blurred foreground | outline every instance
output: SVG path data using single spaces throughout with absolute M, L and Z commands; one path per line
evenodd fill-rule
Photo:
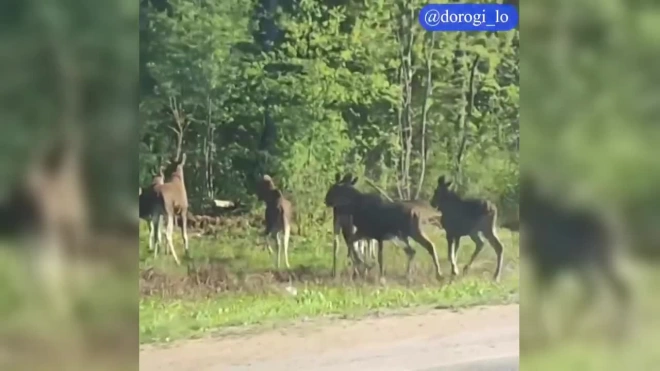
M 527 265 L 521 272 L 521 370 L 629 370 L 656 369 L 660 356 L 656 350 L 660 344 L 659 301 L 660 277 L 658 273 L 660 238 L 657 227 L 660 220 L 660 158 L 657 154 L 659 97 L 657 64 L 660 59 L 660 7 L 650 2 L 629 2 L 610 0 L 597 2 L 583 1 L 525 2 L 521 8 L 521 28 L 525 38 L 522 61 L 522 108 L 524 116 L 521 195 L 522 232 L 521 255 Z M 525 187 L 536 184 L 537 196 L 526 199 Z
M 37 1 L 5 2 L 0 6 L 3 22 L 0 44 L 3 60 L 0 108 L 0 320 L 0 370 L 137 370 L 138 344 L 138 307 L 136 243 L 138 237 L 134 185 L 137 174 L 137 136 L 136 125 L 138 34 L 137 2 L 120 0 L 108 2 L 47 2 Z

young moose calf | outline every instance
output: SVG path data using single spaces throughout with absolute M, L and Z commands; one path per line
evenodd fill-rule
M 284 258 L 287 269 L 290 268 L 288 257 L 288 249 L 293 209 L 291 202 L 285 198 L 281 191 L 275 185 L 272 179 L 269 175 L 264 175 L 257 188 L 257 194 L 258 198 L 266 203 L 265 218 L 265 228 L 266 246 L 271 255 L 273 252 L 271 246 L 271 238 L 275 237 L 277 248 L 277 256 L 276 264 L 278 270 L 281 265 L 281 256 L 282 244 L 284 249 Z
M 184 153 L 179 161 L 173 161 L 168 168 L 168 170 L 174 169 L 170 181 L 161 184 L 157 184 L 153 186 L 155 194 L 153 198 L 154 203 L 150 213 L 155 235 L 159 237 L 159 227 L 162 216 L 165 216 L 167 221 L 166 233 L 166 237 L 169 248 L 177 264 L 180 265 L 180 261 L 174 248 L 173 241 L 173 233 L 175 217 L 178 215 L 181 219 L 181 230 L 186 256 L 189 251 L 189 247 L 187 229 L 187 219 L 188 203 L 187 194 L 184 181 L 184 173 L 183 169 L 186 160 L 186 156 Z M 158 252 L 158 244 L 154 244 L 154 255 L 157 256 Z
M 378 252 L 379 274 L 382 281 L 384 277 L 383 252 L 383 241 L 398 238 L 405 243 L 405 250 L 408 260 L 406 275 L 410 279 L 412 261 L 415 255 L 415 251 L 410 245 L 409 238 L 413 239 L 424 247 L 432 257 L 438 279 L 442 278 L 441 272 L 435 247 L 428 237 L 422 232 L 422 223 L 431 216 L 437 216 L 435 212 L 430 212 L 424 208 L 422 204 L 411 202 L 392 202 L 381 199 L 378 195 L 363 194 L 353 186 L 357 181 L 357 177 L 348 182 L 337 182 L 331 186 L 326 195 L 325 200 L 326 207 L 340 208 L 343 212 L 351 215 L 356 231 L 352 234 L 348 244 L 356 266 L 364 266 L 364 262 L 357 253 L 355 242 L 365 238 L 374 239 L 378 242 Z
M 439 176 L 437 187 L 430 204 L 442 212 L 441 225 L 445 229 L 448 246 L 448 256 L 454 276 L 458 274 L 457 269 L 456 256 L 459 246 L 461 237 L 468 235 L 475 242 L 476 248 L 469 262 L 464 268 L 463 273 L 466 274 L 474 261 L 483 248 L 484 243 L 479 236 L 480 231 L 496 251 L 497 257 L 497 265 L 494 275 L 494 280 L 499 282 L 503 258 L 503 246 L 496 234 L 496 229 L 497 208 L 492 202 L 480 199 L 463 199 L 456 193 L 450 189 L 451 181 L 446 181 L 444 176 Z

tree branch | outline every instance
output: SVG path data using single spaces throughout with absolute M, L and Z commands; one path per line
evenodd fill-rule
M 388 200 L 393 202 L 394 200 L 390 197 L 388 196 L 386 192 L 379 187 L 370 180 L 366 178 L 364 178 L 365 182 L 372 187 L 377 191 L 384 197 Z

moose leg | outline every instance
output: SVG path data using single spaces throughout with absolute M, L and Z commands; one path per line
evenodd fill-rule
M 406 277 L 409 281 L 411 279 L 412 265 L 413 260 L 415 256 L 416 252 L 411 246 L 408 238 L 407 237 L 402 239 L 405 244 L 404 249 L 408 259 L 407 263 L 406 276 Z
M 332 270 L 333 274 L 333 277 L 337 277 L 337 262 L 339 243 L 339 233 L 335 232 L 333 240 L 333 266 Z M 349 254 L 350 256 L 350 251 Z
M 156 250 L 160 248 L 164 245 L 162 244 L 163 226 L 164 224 L 162 215 L 159 215 L 155 223 L 155 234 L 157 238 L 155 246 Z
M 353 234 L 348 237 L 348 241 L 347 243 L 349 250 L 349 254 L 354 264 L 354 266 L 361 266 L 365 264 L 364 260 L 362 259 L 358 253 L 357 248 L 357 243 L 362 238 L 356 234 Z
M 333 221 L 333 266 L 332 271 L 333 277 L 337 277 L 337 263 L 339 243 L 339 235 L 341 231 L 336 219 L 334 216 Z M 348 251 L 349 257 L 350 255 L 350 251 Z
M 284 228 L 283 235 L 283 245 L 284 255 L 285 265 L 287 269 L 290 269 L 290 266 L 288 258 L 288 251 L 290 235 L 290 225 L 287 224 Z
M 362 254 L 362 257 L 366 262 L 367 258 L 367 248 L 369 245 L 369 240 L 364 239 L 366 240 L 362 240 L 358 243 L 360 244 L 359 248 L 360 250 L 360 254 Z
M 578 272 L 580 274 L 580 278 L 583 283 L 583 290 L 584 296 L 581 297 L 577 308 L 573 311 L 573 315 L 569 316 L 564 332 L 567 335 L 575 335 L 579 329 L 579 325 L 585 318 L 585 316 L 590 308 L 596 303 L 598 286 L 594 276 L 592 275 L 594 272 L 588 269 L 583 269 Z
M 633 303 L 632 293 L 630 285 L 626 278 L 622 273 L 616 263 L 611 251 L 606 251 L 598 260 L 600 267 L 606 283 L 615 296 L 618 303 L 618 312 L 616 322 L 617 327 L 616 329 L 618 337 L 625 336 L 630 327 L 631 321 L 631 303 Z
M 265 245 L 264 250 L 267 250 L 269 253 L 269 255 L 273 255 L 273 250 L 271 246 L 272 232 L 271 232 L 268 230 L 267 229 L 264 235 L 265 237 Z
M 384 270 L 383 248 L 383 242 L 382 240 L 378 240 L 378 254 L 379 274 L 379 278 L 381 282 L 381 283 L 385 281 Z
M 453 266 L 457 272 L 453 275 L 458 275 L 458 252 L 460 248 L 461 238 L 461 236 L 457 236 L 455 239 L 453 253 Z
M 447 234 L 446 238 L 448 245 L 448 259 L 450 263 L 451 267 L 451 275 L 454 276 L 458 275 L 456 264 L 456 254 L 457 246 L 459 242 L 459 238 L 458 238 L 451 234 Z
M 555 333 L 550 316 L 550 312 L 548 306 L 549 298 L 553 284 L 554 283 L 557 271 L 553 269 L 548 270 L 542 269 L 537 271 L 536 276 L 536 300 L 532 300 L 534 304 L 535 316 L 537 331 L 541 342 L 547 344 L 553 340 Z
M 414 240 L 425 248 L 432 257 L 435 268 L 436 273 L 436 277 L 438 280 L 442 280 L 442 274 L 438 258 L 437 252 L 434 245 L 418 226 L 414 231 L 414 235 L 411 236 Z
M 469 261 L 465 266 L 463 270 L 463 274 L 467 274 L 471 266 L 481 251 L 482 251 L 484 244 L 477 231 L 474 231 L 469 235 L 475 244 L 475 249 Z
M 275 233 L 276 243 L 276 251 L 277 249 L 276 255 L 277 253 L 276 262 L 276 266 L 278 270 L 280 269 L 281 265 L 281 259 L 282 241 L 282 237 L 281 232 L 277 232 Z
M 359 272 L 359 268 L 362 268 L 365 275 L 368 268 L 366 264 L 362 258 L 358 255 L 357 249 L 356 242 L 362 238 L 356 234 L 358 233 L 354 233 L 349 236 L 347 244 L 355 272 Z
M 161 244 L 161 235 L 162 233 L 160 229 L 161 217 L 160 215 L 153 215 L 149 223 L 150 229 L 150 248 L 153 252 L 155 257 L 157 256 L 159 248 Z
M 153 251 L 154 249 L 155 240 L 154 229 L 154 224 L 153 217 L 151 217 L 148 222 L 149 232 L 149 251 Z
M 494 225 L 485 231 L 484 235 L 490 244 L 494 249 L 496 253 L 497 259 L 497 264 L 493 278 L 497 282 L 499 281 L 501 273 L 503 261 L 503 252 L 504 248 L 501 242 L 497 236 Z
M 375 260 L 376 258 L 376 242 L 377 241 L 370 239 L 368 243 L 369 245 L 369 254 L 372 260 Z
M 353 250 L 351 243 L 355 243 L 356 242 L 351 242 L 351 236 L 352 234 L 348 228 L 341 227 L 340 225 L 337 225 L 336 233 L 338 234 L 341 233 L 345 243 L 346 243 L 347 249 L 347 258 L 353 260 L 352 254 Z
M 365 260 L 372 259 L 371 255 L 370 257 L 370 252 L 371 240 L 369 239 L 365 239 L 361 241 L 361 251 L 362 255 Z
M 176 217 L 172 214 L 168 213 L 167 218 L 167 222 L 166 237 L 169 249 L 172 254 L 177 265 L 180 265 L 180 262 L 175 250 L 173 242 L 174 219 Z
M 187 231 L 187 223 L 188 225 L 187 216 L 187 211 L 183 211 L 181 214 L 181 223 L 180 227 L 186 255 L 187 257 L 189 254 L 189 241 Z

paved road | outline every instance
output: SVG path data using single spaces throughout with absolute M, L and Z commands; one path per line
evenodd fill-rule
M 476 308 L 460 312 L 434 311 L 412 315 L 375 318 L 358 321 L 326 321 L 322 323 L 309 322 L 284 329 L 274 330 L 254 335 L 186 342 L 170 348 L 145 347 L 141 351 L 140 370 L 185 371 L 285 371 L 294 370 L 327 371 L 333 370 L 352 371 L 376 370 L 381 371 L 501 371 L 518 370 L 518 305 Z
M 417 371 L 519 371 L 519 360 L 518 356 L 511 356 L 507 357 L 488 359 L 479 361 L 475 361 L 431 368 Z

